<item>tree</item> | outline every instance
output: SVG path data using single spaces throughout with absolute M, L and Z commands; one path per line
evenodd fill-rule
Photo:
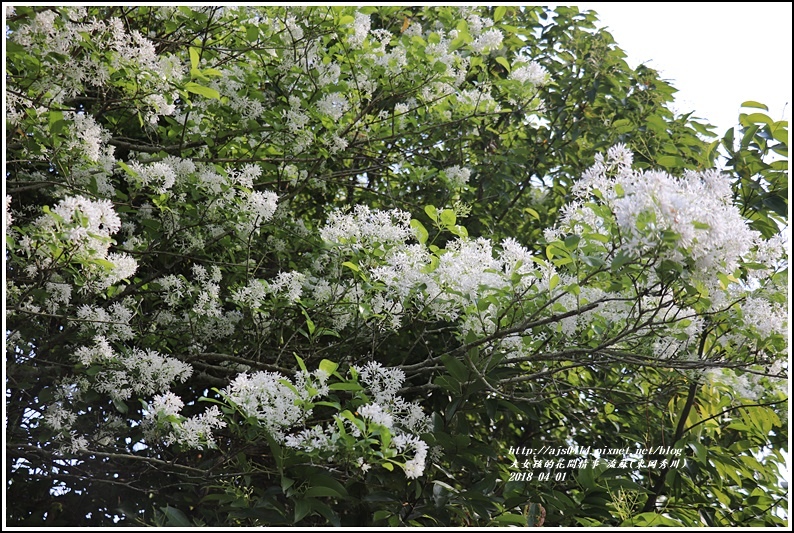
M 707 123 L 668 110 L 674 89 L 646 67 L 630 69 L 608 32 L 595 29 L 596 14 L 571 8 L 511 7 L 115 7 L 16 7 L 6 13 L 6 467 L 7 525 L 50 525 L 779 525 L 787 523 L 779 468 L 786 445 L 787 259 L 787 123 L 769 120 L 757 103 L 725 137 L 725 174 L 714 171 L 720 143 Z

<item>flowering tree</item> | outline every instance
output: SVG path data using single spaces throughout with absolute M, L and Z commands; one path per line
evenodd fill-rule
M 718 141 L 707 124 L 668 111 L 673 89 L 648 68 L 629 69 L 608 33 L 594 29 L 595 15 L 570 8 L 346 7 L 120 7 L 17 7 L 6 10 L 6 465 L 8 525 L 701 525 L 778 525 L 786 523 L 779 466 L 786 443 L 787 264 L 787 126 L 757 111 L 741 116 L 740 140 L 732 129 L 721 141 L 729 157 L 716 172 Z

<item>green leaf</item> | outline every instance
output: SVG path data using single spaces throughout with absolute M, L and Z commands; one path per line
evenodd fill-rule
M 767 111 L 769 110 L 767 106 L 761 103 L 754 101 L 746 101 L 741 104 L 741 107 L 755 108 L 759 108 L 764 110 Z
M 345 497 L 334 489 L 329 487 L 319 486 L 313 486 L 306 490 L 303 496 L 310 497 L 329 497 L 342 498 Z
M 498 64 L 502 65 L 509 73 L 511 70 L 510 65 L 506 58 L 502 56 L 497 56 L 495 59 Z
M 774 121 L 770 117 L 763 113 L 756 112 L 751 114 L 740 114 L 740 123 L 744 125 L 754 124 L 758 124 L 760 123 L 765 124 L 772 125 Z
M 294 517 L 294 523 L 297 523 L 305 517 L 312 511 L 312 507 L 311 500 L 302 499 L 295 502 Z
M 418 240 L 420 244 L 424 244 L 428 241 L 429 234 L 425 227 L 419 220 L 415 219 L 411 219 L 410 225 L 415 231 Z
M 166 526 L 173 527 L 191 528 L 195 525 L 190 522 L 184 513 L 178 509 L 167 505 L 166 507 L 161 507 L 160 510 L 165 516 L 167 520 Z
M 453 227 L 456 222 L 456 216 L 453 210 L 449 209 L 444 209 L 440 214 L 440 219 L 442 224 L 448 227 Z
M 494 22 L 498 22 L 503 18 L 505 14 L 507 9 L 506 6 L 497 6 L 494 11 L 493 20 Z
M 338 481 L 329 475 L 320 473 L 312 476 L 309 481 L 312 486 L 306 493 L 308 495 L 321 495 L 319 494 L 308 494 L 313 489 L 322 489 L 323 496 L 330 496 L 340 498 L 348 498 L 348 493 L 344 486 Z
M 663 155 L 658 158 L 657 163 L 661 166 L 666 168 L 681 167 L 685 167 L 686 163 L 684 159 L 678 156 L 667 155 Z
M 436 207 L 432 205 L 428 205 L 424 207 L 425 214 L 426 213 L 427 214 L 429 218 L 435 222 L 439 221 L 438 220 L 438 211 Z
M 612 261 L 611 265 L 611 269 L 614 273 L 622 266 L 630 261 L 631 261 L 631 257 L 622 250 L 621 249 Z
M 654 512 L 645 512 L 629 518 L 619 525 L 622 527 L 654 527 L 658 526 L 679 527 L 687 525 L 679 521 Z
M 64 114 L 60 111 L 55 110 L 48 113 L 49 128 L 51 133 L 54 134 L 60 133 L 65 127 L 66 124 L 63 115 Z
M 364 390 L 364 389 L 360 384 L 356 383 L 344 382 L 339 383 L 334 383 L 329 385 L 329 390 L 357 391 Z
M 355 264 L 349 261 L 346 261 L 342 263 L 342 267 L 346 267 L 348 268 L 354 272 L 360 272 L 360 268 Z
M 446 354 L 441 356 L 441 360 L 448 371 L 458 382 L 464 382 L 469 379 L 471 372 L 464 364 L 455 357 Z
M 628 119 L 620 119 L 612 122 L 612 129 L 617 133 L 625 133 L 634 129 L 634 124 Z
M 203 96 L 207 98 L 217 99 L 221 96 L 216 90 L 208 87 L 202 86 L 194 82 L 187 82 L 184 88 L 189 92 Z
M 129 411 L 129 408 L 126 403 L 122 400 L 117 398 L 113 398 L 113 403 L 116 408 L 120 413 L 125 414 Z
M 659 133 L 663 133 L 667 130 L 667 125 L 663 119 L 657 115 L 652 115 L 645 120 L 647 124 L 654 132 Z
M 580 242 L 581 238 L 579 235 L 574 234 L 567 236 L 564 240 L 565 247 L 570 250 L 576 249 L 579 242 Z
M 198 49 L 194 47 L 189 47 L 189 53 L 191 65 L 191 70 L 198 70 L 198 67 L 200 59 L 200 54 Z
M 321 371 L 330 376 L 336 371 L 339 365 L 338 363 L 331 361 L 327 359 L 322 359 L 318 366 Z

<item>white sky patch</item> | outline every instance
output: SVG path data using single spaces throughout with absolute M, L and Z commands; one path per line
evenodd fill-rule
M 617 44 L 627 55 L 627 61 L 632 68 L 642 63 L 660 72 L 660 77 L 679 89 L 673 109 L 681 114 L 695 111 L 694 116 L 704 118 L 717 127 L 715 132 L 720 135 L 737 123 L 742 101 L 753 100 L 769 106 L 769 115 L 776 120 L 790 120 L 792 83 L 792 3 L 759 2 L 755 3 L 641 3 L 581 2 L 576 4 L 582 10 L 591 9 L 597 12 L 600 22 L 613 36 Z

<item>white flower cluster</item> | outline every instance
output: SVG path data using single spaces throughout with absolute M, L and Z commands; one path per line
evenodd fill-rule
M 473 239 L 457 239 L 448 243 L 445 253 L 440 256 L 434 269 L 429 269 L 432 259 L 426 247 L 417 245 L 396 246 L 387 253 L 382 264 L 371 269 L 372 277 L 386 284 L 386 293 L 401 301 L 415 293 L 415 305 L 437 319 L 454 320 L 487 294 L 505 290 L 513 284 L 513 273 L 519 276 L 518 286 L 525 289 L 541 276 L 533 266 L 530 253 L 513 239 L 505 240 L 502 252 L 495 257 L 491 241 L 483 238 Z M 482 319 L 476 311 L 472 319 L 476 321 Z M 416 292 L 416 287 L 423 287 L 422 291 Z
M 68 238 L 75 248 L 77 253 L 85 252 L 88 256 L 95 254 L 99 257 L 106 257 L 111 241 L 110 236 L 120 230 L 121 222 L 109 200 L 91 200 L 82 196 L 63 198 L 51 212 L 42 216 L 36 221 L 36 225 L 42 228 L 56 230 L 60 229 L 68 231 Z
M 8 195 L 5 196 L 4 211 L 4 227 L 6 231 L 11 227 L 13 221 L 13 217 L 11 209 L 12 196 Z
M 150 349 L 143 350 L 136 348 L 123 353 L 107 351 L 110 347 L 99 339 L 95 347 L 93 363 L 103 363 L 96 357 L 102 357 L 108 360 L 102 364 L 102 369 L 96 376 L 95 391 L 107 393 L 113 400 L 127 400 L 134 394 L 141 395 L 150 395 L 168 389 L 174 381 L 185 382 L 192 373 L 192 367 L 188 364 Z M 80 354 L 81 358 L 86 355 Z
M 392 436 L 390 446 L 407 459 L 404 469 L 407 478 L 416 478 L 422 475 L 424 471 L 428 447 L 417 435 L 429 430 L 430 421 L 416 402 L 407 402 L 397 394 L 405 379 L 403 371 L 397 368 L 387 368 L 376 362 L 370 362 L 362 367 L 354 367 L 360 381 L 368 390 L 372 397 L 373 401 L 357 408 L 357 415 L 369 425 L 380 426 L 388 430 Z M 340 440 L 339 429 L 335 422 L 324 426 L 318 425 L 289 436 L 284 440 L 287 446 L 309 452 L 316 450 L 334 452 Z M 350 420 L 337 416 L 339 422 L 343 422 L 353 436 L 362 437 L 361 429 Z M 366 457 L 358 457 L 359 464 L 365 464 Z
M 471 44 L 471 48 L 476 52 L 481 53 L 499 48 L 504 38 L 502 32 L 495 28 L 493 28 L 488 30 L 475 39 Z
M 226 424 L 218 407 L 214 405 L 197 415 L 187 418 L 180 414 L 184 404 L 181 398 L 170 391 L 154 397 L 145 414 L 145 419 L 151 423 L 158 422 L 164 426 L 165 431 L 160 430 L 163 439 L 166 446 L 176 443 L 193 449 L 218 448 L 212 430 L 223 428 Z M 155 429 L 150 432 L 156 434 Z
M 789 334 L 788 325 L 788 312 L 784 305 L 773 303 L 765 299 L 753 296 L 749 296 L 741 305 L 741 311 L 743 320 L 746 326 L 749 326 L 764 337 L 776 334 L 782 335 L 787 338 Z
M 280 373 L 262 371 L 251 374 L 245 372 L 237 376 L 228 387 L 223 390 L 223 395 L 236 405 L 244 415 L 256 419 L 279 443 L 286 439 L 286 432 L 305 421 L 311 414 L 311 409 L 303 408 L 303 402 L 312 400 L 328 392 L 326 384 L 328 376 L 318 371 L 312 376 L 299 375 L 294 384 Z M 309 382 L 313 387 L 304 386 Z
M 262 279 L 250 279 L 248 284 L 237 289 L 231 294 L 231 300 L 242 307 L 255 311 L 262 312 L 265 307 L 266 299 L 270 296 L 276 297 L 282 295 L 289 301 L 294 302 L 300 299 L 306 279 L 306 275 L 299 272 L 281 272 L 273 279 L 269 281 Z
M 536 86 L 541 86 L 547 84 L 549 77 L 548 73 L 539 63 L 532 61 L 529 63 L 521 63 L 514 65 L 508 79 L 516 80 L 522 83 L 527 83 Z
M 221 286 L 222 272 L 216 264 L 208 270 L 198 263 L 192 266 L 193 282 L 182 276 L 168 275 L 154 281 L 161 287 L 161 296 L 166 307 L 159 310 L 154 318 L 157 325 L 191 332 L 189 350 L 200 352 L 202 343 L 228 337 L 235 332 L 235 327 L 243 317 L 239 310 L 225 310 L 221 296 Z
M 278 196 L 274 193 L 270 191 L 252 191 L 245 199 L 243 209 L 247 216 L 247 222 L 241 223 L 237 229 L 243 233 L 249 233 L 258 229 L 261 224 L 270 220 L 273 216 L 277 207 Z
M 349 103 L 345 97 L 339 93 L 327 93 L 316 103 L 318 110 L 323 114 L 331 118 L 335 121 L 338 121 L 349 108 Z
M 352 214 L 336 211 L 330 215 L 324 227 L 320 229 L 320 236 L 327 243 L 342 247 L 356 250 L 366 248 L 376 243 L 390 244 L 401 243 L 414 233 L 410 226 L 410 213 L 394 209 L 389 211 L 371 210 L 366 205 L 357 205 L 354 209 Z
M 467 184 L 469 179 L 470 179 L 471 173 L 470 169 L 457 165 L 445 168 L 444 173 L 447 182 L 452 189 L 457 189 L 461 188 Z
M 168 192 L 173 187 L 176 182 L 177 176 L 176 172 L 172 165 L 165 161 L 154 162 L 144 165 L 136 161 L 129 162 L 129 168 L 134 172 L 141 186 L 153 186 L 154 190 L 161 194 Z
M 29 24 L 23 24 L 9 34 L 8 39 L 26 48 L 36 49 L 42 63 L 42 69 L 48 73 L 46 83 L 35 84 L 32 89 L 49 94 L 53 104 L 59 104 L 85 90 L 86 85 L 101 87 L 111 83 L 113 73 L 122 69 L 132 73 L 137 81 L 133 87 L 123 83 L 116 87 L 130 92 L 129 96 L 140 99 L 140 103 L 149 108 L 146 112 L 147 120 L 152 121 L 155 116 L 173 114 L 174 106 L 167 103 L 163 95 L 168 95 L 171 101 L 177 100 L 178 94 L 172 82 L 183 79 L 185 68 L 175 56 L 167 55 L 158 56 L 154 44 L 136 30 L 127 31 L 122 20 L 114 17 L 108 20 L 88 19 L 85 7 L 64 8 L 60 14 L 50 10 L 39 11 Z M 64 113 L 64 117 L 74 121 L 76 136 L 72 142 L 82 142 L 88 158 L 95 160 L 98 153 L 97 141 L 102 137 L 90 116 L 78 113 Z M 106 57 L 98 62 L 96 54 L 90 53 L 90 44 Z M 64 56 L 70 57 L 69 61 L 60 60 Z
M 121 223 L 109 200 L 91 200 L 82 196 L 63 198 L 57 206 L 37 219 L 34 223 L 42 238 L 49 242 L 55 234 L 58 243 L 70 252 L 66 256 L 73 260 L 81 263 L 83 273 L 89 281 L 86 285 L 87 289 L 101 290 L 133 275 L 137 269 L 137 261 L 127 254 L 108 252 L 113 239 L 110 237 L 120 229 Z M 53 261 L 63 260 L 64 254 L 58 253 L 51 257 L 52 247 L 42 246 L 37 237 L 26 237 L 20 240 L 20 247 L 23 251 L 42 259 L 46 258 Z
M 364 42 L 371 28 L 371 23 L 370 16 L 360 12 L 356 12 L 352 25 L 353 33 L 349 35 L 347 41 L 353 47 L 358 47 Z
M 632 171 L 631 166 L 631 153 L 621 144 L 609 150 L 606 161 L 600 156 L 575 187 L 575 192 L 580 199 L 586 199 L 597 190 L 614 213 L 616 221 L 624 238 L 624 249 L 636 257 L 645 254 L 659 246 L 665 230 L 679 235 L 676 245 L 663 258 L 683 263 L 685 257 L 691 257 L 696 262 L 696 271 L 705 274 L 715 268 L 723 268 L 729 272 L 736 268 L 741 257 L 749 253 L 759 234 L 750 229 L 736 207 L 732 203 L 730 184 L 727 177 L 713 170 L 702 172 L 687 172 L 681 179 L 660 171 Z M 580 202 L 569 206 L 562 222 L 571 226 L 587 221 L 587 208 Z
M 109 132 L 97 124 L 93 116 L 85 113 L 65 112 L 64 118 L 71 121 L 72 132 L 72 136 L 67 143 L 68 150 L 76 152 L 82 152 L 89 161 L 97 162 L 103 154 L 103 148 L 107 151 L 105 144 L 111 137 Z
M 68 306 L 71 300 L 72 292 L 72 285 L 60 282 L 48 282 L 44 285 L 48 295 L 47 308 L 52 313 L 56 313 L 61 306 L 66 307 Z

